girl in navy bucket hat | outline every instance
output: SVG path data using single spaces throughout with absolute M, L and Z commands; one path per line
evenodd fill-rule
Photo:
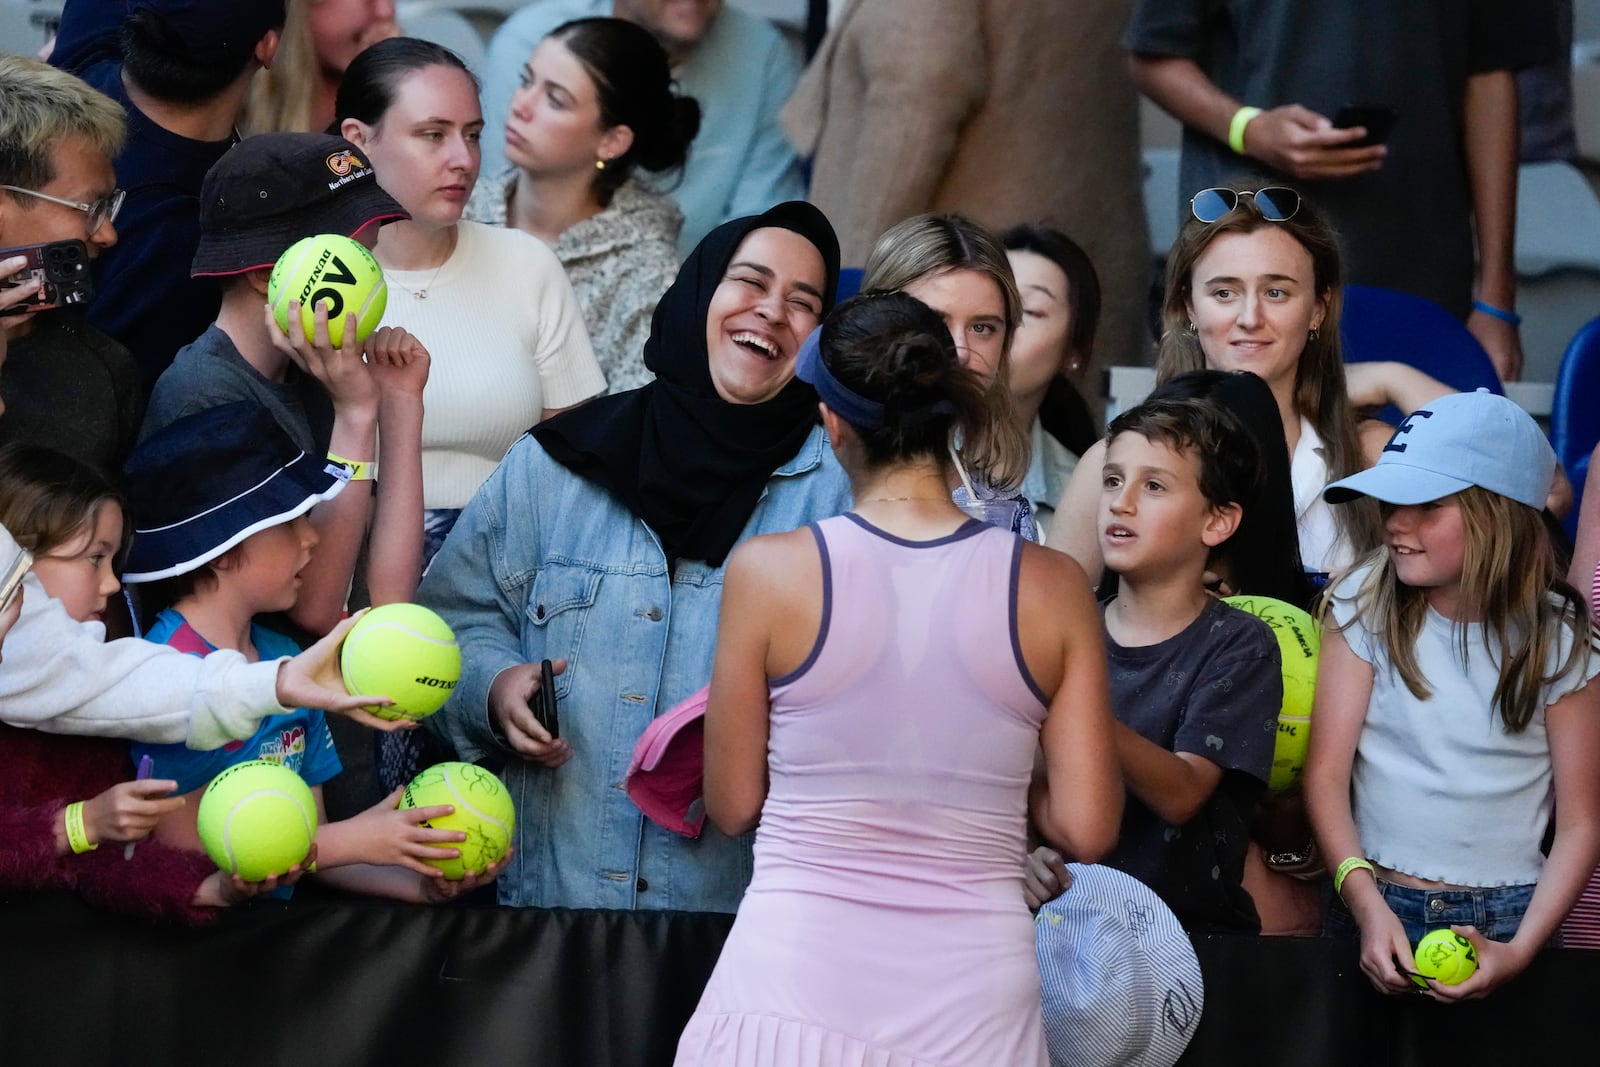
M 1562 576 L 1541 512 L 1556 471 L 1556 456 L 1538 424 L 1512 401 L 1483 391 L 1444 396 L 1413 412 L 1395 431 L 1375 466 L 1327 486 L 1324 497 L 1333 504 L 1370 496 L 1381 503 L 1385 542 L 1330 587 L 1304 789 L 1309 812 L 1336 888 L 1327 932 L 1361 937 L 1361 968 L 1377 990 L 1393 994 L 1418 990 L 1444 1002 L 1486 995 L 1521 972 L 1553 935 L 1600 858 L 1600 690 L 1595 635 L 1582 599 Z M 1449 929 L 1470 944 L 1478 969 L 1458 985 L 1420 978 L 1412 947 L 1425 932 Z M 1540 845 L 1553 810 L 1554 836 L 1547 856 Z

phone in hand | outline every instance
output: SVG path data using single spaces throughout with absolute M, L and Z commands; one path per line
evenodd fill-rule
M 28 550 L 19 548 L 16 554 L 0 577 L 0 611 L 3 611 L 11 605 L 22 585 L 23 580 L 31 568 L 33 561 L 33 556 Z
M 557 710 L 557 699 L 552 660 L 544 659 L 541 663 L 540 686 L 533 695 L 532 710 L 537 721 L 549 734 L 552 740 L 559 739 L 559 720 Z
M 42 283 L 34 294 L 20 303 L 0 311 L 0 315 L 13 315 L 87 303 L 94 295 L 87 248 L 82 240 L 67 240 L 0 250 L 0 261 L 21 255 L 28 261 L 20 270 L 0 279 L 0 289 L 10 288 L 35 280 Z
M 1364 127 L 1367 133 L 1361 139 L 1348 143 L 1342 147 L 1366 147 L 1386 143 L 1398 118 L 1398 108 L 1382 105 L 1361 105 L 1347 104 L 1340 109 L 1333 119 L 1333 127 L 1342 128 Z

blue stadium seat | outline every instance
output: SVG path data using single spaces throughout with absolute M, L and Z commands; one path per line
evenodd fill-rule
M 864 269 L 855 267 L 843 267 L 840 272 L 837 290 L 837 301 L 842 302 L 858 293 L 863 279 Z
M 1583 493 L 1591 453 L 1600 439 L 1600 316 L 1585 324 L 1569 342 L 1563 355 L 1556 382 L 1550 420 L 1550 434 L 1553 446 L 1577 494 Z M 1569 535 L 1575 535 L 1579 507 L 1576 501 L 1565 522 Z M 1600 502 L 1590 501 L 1590 506 L 1600 506 Z
M 1503 396 L 1504 390 L 1486 352 L 1462 322 L 1434 302 L 1410 294 L 1378 287 L 1351 285 L 1344 288 L 1344 306 L 1341 327 L 1345 362 L 1396 361 L 1411 365 L 1458 391 L 1470 391 L 1483 387 Z M 1379 417 L 1396 426 L 1403 415 L 1391 406 L 1379 411 Z

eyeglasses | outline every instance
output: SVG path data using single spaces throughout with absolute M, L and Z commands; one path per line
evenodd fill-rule
M 1237 207 L 1242 196 L 1251 196 L 1262 216 L 1269 221 L 1284 222 L 1295 216 L 1302 203 L 1299 192 L 1286 187 L 1266 187 L 1253 191 L 1240 191 L 1224 188 L 1210 188 L 1202 190 L 1191 199 L 1191 210 L 1195 218 L 1204 223 L 1215 223 Z
M 102 225 L 114 221 L 126 197 L 126 190 L 118 188 L 113 190 L 110 194 L 91 203 L 86 203 L 64 199 L 33 190 L 11 185 L 0 185 L 1 189 L 34 197 L 76 209 L 87 214 L 88 233 L 92 235 L 98 231 Z

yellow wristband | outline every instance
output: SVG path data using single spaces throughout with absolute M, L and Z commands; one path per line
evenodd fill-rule
M 1343 882 L 1352 871 L 1359 869 L 1364 869 L 1375 875 L 1374 867 L 1366 858 L 1352 856 L 1346 859 L 1339 864 L 1336 870 L 1334 878 L 1334 887 L 1336 895 L 1341 894 Z
M 1243 106 L 1232 117 L 1229 128 L 1228 143 L 1233 152 L 1239 155 L 1245 155 L 1244 137 L 1246 128 L 1251 121 L 1261 114 L 1262 109 L 1250 106 Z
M 349 481 L 375 480 L 377 464 L 372 461 L 363 461 L 348 459 L 329 452 L 326 458 L 331 462 L 350 469 Z
M 74 854 L 80 854 L 97 849 L 99 843 L 90 843 L 85 829 L 83 813 L 84 802 L 75 802 L 68 805 L 65 810 L 65 826 L 69 844 Z

